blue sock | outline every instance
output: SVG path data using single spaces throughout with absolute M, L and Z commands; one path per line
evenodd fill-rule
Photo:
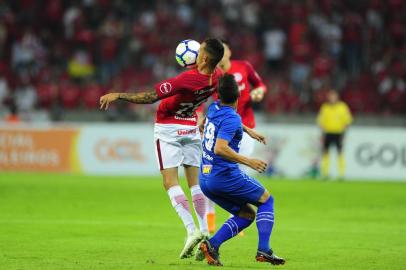
M 241 231 L 249 226 L 253 221 L 248 219 L 236 216 L 233 216 L 225 222 L 222 226 L 209 241 L 212 247 L 213 247 L 218 250 L 221 244 L 231 238 L 237 235 Z
M 268 200 L 264 203 L 258 207 L 256 218 L 256 223 L 258 231 L 259 240 L 258 245 L 258 250 L 265 252 L 267 252 L 271 249 L 270 246 L 270 238 L 274 222 L 274 210 L 273 208 L 274 204 L 274 200 L 271 195 Z

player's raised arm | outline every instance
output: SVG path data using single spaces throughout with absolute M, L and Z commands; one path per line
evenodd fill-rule
M 119 99 L 133 103 L 140 104 L 151 104 L 159 100 L 159 97 L 155 90 L 150 91 L 137 93 L 111 93 L 104 95 L 100 98 L 100 109 L 104 109 L 107 110 L 110 104 L 111 103 Z
M 176 94 L 182 87 L 182 81 L 184 78 L 183 73 L 175 77 L 171 78 L 158 83 L 154 86 L 154 90 L 136 93 L 110 93 L 105 95 L 100 98 L 100 109 L 105 109 L 106 111 L 111 103 L 117 100 L 122 100 L 133 103 L 140 104 L 150 104 L 154 103 L 159 100 L 167 98 Z

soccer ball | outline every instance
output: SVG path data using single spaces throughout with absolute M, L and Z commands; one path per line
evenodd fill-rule
M 176 49 L 176 60 L 180 66 L 190 68 L 195 66 L 200 46 L 200 43 L 194 40 L 189 39 L 183 41 L 179 43 Z

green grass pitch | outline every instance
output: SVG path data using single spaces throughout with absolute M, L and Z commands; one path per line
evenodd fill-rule
M 181 260 L 177 257 L 183 245 L 185 233 L 180 221 L 171 206 L 159 178 L 99 177 L 47 174 L 0 173 L 0 270 L 27 269 L 31 270 L 38 269 L 138 269 L 211 269 L 205 262 L 197 262 L 191 259 Z M 248 229 L 244 237 L 237 237 L 224 244 L 220 252 L 225 269 L 298 269 L 302 270 L 365 269 L 406 269 L 406 184 L 396 183 L 295 181 L 261 179 L 275 197 L 276 222 L 271 243 L 276 252 L 287 259 L 287 265 L 276 267 L 267 264 L 255 263 L 254 258 L 257 240 L 255 223 Z M 217 226 L 228 216 L 219 209 Z

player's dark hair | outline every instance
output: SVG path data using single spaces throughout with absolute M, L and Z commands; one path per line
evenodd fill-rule
M 235 102 L 239 97 L 240 94 L 239 91 L 237 83 L 235 80 L 233 75 L 229 74 L 226 74 L 219 78 L 218 87 L 218 94 L 220 99 L 222 103 L 227 104 L 231 104 Z
M 230 47 L 230 45 L 229 41 L 225 39 L 221 39 L 222 43 L 228 45 L 226 46 Z
M 213 68 L 220 62 L 223 57 L 224 53 L 224 47 L 222 43 L 219 39 L 213 38 L 209 38 L 204 41 L 206 45 L 205 47 L 205 51 L 207 52 L 209 59 L 208 58 L 209 65 Z

